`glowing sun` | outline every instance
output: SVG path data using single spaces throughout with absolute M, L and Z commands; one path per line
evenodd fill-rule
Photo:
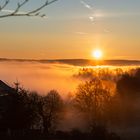
M 92 53 L 92 56 L 96 59 L 101 59 L 103 54 L 101 50 L 97 49 L 98 50 L 94 50 Z

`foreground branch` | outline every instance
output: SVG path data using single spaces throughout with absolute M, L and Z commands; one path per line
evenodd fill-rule
M 39 6 L 39 7 L 27 12 L 22 12 L 19 10 L 31 0 L 24 0 L 23 2 L 19 2 L 18 1 L 17 6 L 15 10 L 5 10 L 5 8 L 6 8 L 9 3 L 10 5 L 10 0 L 5 0 L 4 4 L 2 5 L 0 5 L 0 12 L 8 12 L 8 15 L 7 13 L 5 14 L 0 15 L 0 18 L 2 18 L 16 16 L 37 16 L 42 17 L 42 18 L 46 16 L 45 14 L 40 14 L 40 10 L 53 3 L 57 1 L 58 0 L 50 0 L 52 1 L 46 0 L 46 1 L 43 5 Z

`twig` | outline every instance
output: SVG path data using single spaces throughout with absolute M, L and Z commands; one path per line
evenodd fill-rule
M 20 9 L 31 0 L 25 0 L 21 3 L 18 2 L 17 5 L 16 9 L 14 11 L 7 14 L 0 15 L 0 18 L 10 17 L 15 16 L 36 16 L 43 17 L 47 16 L 44 14 L 40 14 L 40 10 L 53 3 L 59 0 L 50 0 L 52 1 L 46 0 L 46 2 L 44 4 L 37 8 L 27 12 L 20 12 Z M 1 12 L 4 11 L 4 10 L 6 7 L 10 2 L 10 0 L 5 0 L 5 2 L 1 7 L 0 5 L 0 10 Z

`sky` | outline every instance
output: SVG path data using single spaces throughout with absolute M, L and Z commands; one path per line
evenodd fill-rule
M 135 59 L 140 60 L 140 27 L 139 29 L 140 21 L 140 0 L 59 0 L 40 11 L 46 14 L 46 18 L 34 17 L 14 17 L 4 18 L 0 19 L 0 58 L 10 58 L 33 59 L 66 59 L 73 58 L 92 59 L 92 51 L 96 49 L 102 50 L 103 54 L 103 59 Z M 21 9 L 21 13 L 27 11 L 40 5 L 45 1 L 42 0 L 30 0 L 29 4 L 27 4 Z M 11 0 L 11 3 L 4 10 L 13 10 L 16 5 L 17 0 Z M 0 3 L 1 3 L 5 0 L 1 0 Z

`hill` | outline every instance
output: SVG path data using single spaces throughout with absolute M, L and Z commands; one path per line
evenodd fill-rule
M 99 60 L 83 59 L 54 59 L 50 60 L 44 59 L 40 60 L 30 59 L 14 59 L 0 58 L 0 62 L 14 62 L 12 61 L 19 62 L 31 62 L 46 63 L 46 64 L 49 63 L 56 63 L 65 64 L 77 66 L 89 66 L 104 65 L 122 66 L 127 66 L 131 65 L 129 66 L 136 65 L 140 65 L 140 61 L 138 60 Z

